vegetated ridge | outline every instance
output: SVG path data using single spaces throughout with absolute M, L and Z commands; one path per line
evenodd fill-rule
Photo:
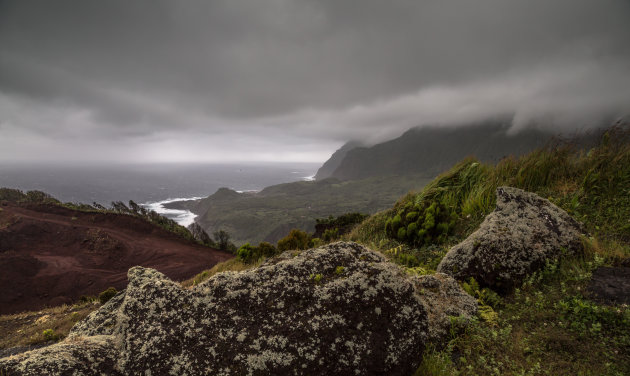
M 75 302 L 82 295 L 95 295 L 111 286 L 121 290 L 127 283 L 127 271 L 131 266 L 140 265 L 157 269 L 176 280 L 186 279 L 204 269 L 233 257 L 228 253 L 203 246 L 135 216 L 109 212 L 89 211 L 70 209 L 55 203 L 19 203 L 0 200 L 0 283 L 2 290 L 0 297 L 0 313 L 4 314 Z
M 472 156 L 483 162 L 496 162 L 505 157 L 522 155 L 546 144 L 555 134 L 550 131 L 527 128 L 509 135 L 511 119 L 505 121 L 497 120 L 457 126 L 424 126 L 410 129 L 398 138 L 369 147 L 359 147 L 347 150 L 343 159 L 338 163 L 338 167 L 328 176 L 344 180 L 362 179 L 375 176 L 418 174 L 433 178 L 465 157 Z

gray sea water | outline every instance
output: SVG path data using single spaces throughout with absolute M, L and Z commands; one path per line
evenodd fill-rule
M 0 186 L 25 190 L 41 190 L 64 202 L 85 203 L 90 204 L 94 202 L 107 206 L 113 201 L 122 201 L 126 203 L 132 200 L 168 217 L 183 225 L 189 225 L 194 219 L 194 214 L 183 210 L 166 209 L 162 205 L 168 202 L 207 197 L 221 187 L 225 187 L 240 191 L 255 191 L 271 185 L 302 180 L 311 180 L 320 165 L 312 163 L 230 164 L 166 164 L 86 165 L 0 164 Z

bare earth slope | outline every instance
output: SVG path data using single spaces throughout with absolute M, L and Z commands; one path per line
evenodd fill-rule
M 121 214 L 87 213 L 52 205 L 39 205 L 21 206 L 3 202 L 0 213 L 0 287 L 0 315 L 73 302 L 82 295 L 94 295 L 111 286 L 121 289 L 127 285 L 127 269 L 137 265 L 154 268 L 175 280 L 185 279 L 220 262 L 232 258 L 230 254 L 198 245 L 180 238 L 169 232 L 135 217 Z

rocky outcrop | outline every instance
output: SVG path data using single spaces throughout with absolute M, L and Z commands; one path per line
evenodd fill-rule
M 0 360 L 0 368 L 13 375 L 63 374 L 73 369 L 85 374 L 183 374 L 244 375 L 279 374 L 313 375 L 368 374 L 409 375 L 418 365 L 427 342 L 438 338 L 448 329 L 448 316 L 469 316 L 475 313 L 475 300 L 461 291 L 454 280 L 446 275 L 410 277 L 399 267 L 386 261 L 384 257 L 357 244 L 341 242 L 302 252 L 287 252 L 250 271 L 221 273 L 188 291 L 155 270 L 138 267 L 129 269 L 129 287 L 73 328 L 68 338 L 59 344 Z
M 481 285 L 490 287 L 501 292 L 506 292 L 522 282 L 527 275 L 545 265 L 546 262 L 555 260 L 562 255 L 574 253 L 581 249 L 581 226 L 563 210 L 533 193 L 510 187 L 498 187 L 497 193 L 496 209 L 487 216 L 476 232 L 450 250 L 438 266 L 438 271 L 451 275 L 457 279 L 465 280 L 473 276 Z

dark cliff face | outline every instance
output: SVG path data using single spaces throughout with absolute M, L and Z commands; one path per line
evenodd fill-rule
M 325 179 L 332 176 L 333 172 L 337 169 L 345 157 L 348 152 L 358 147 L 362 146 L 360 142 L 356 141 L 350 141 L 345 144 L 339 149 L 333 153 L 331 157 L 319 168 L 315 176 L 315 180 L 320 180 Z
M 513 155 L 521 155 L 543 145 L 551 139 L 552 133 L 531 129 L 522 131 L 514 135 L 508 135 L 509 121 L 489 121 L 484 123 L 458 127 L 445 127 L 429 126 L 411 129 L 398 138 L 368 148 L 362 147 L 347 151 L 345 156 L 331 176 L 343 180 L 361 179 L 373 176 L 379 176 L 413 174 L 423 174 L 428 177 L 432 177 L 447 169 L 458 161 L 468 156 L 474 156 L 484 162 L 495 162 L 506 156 Z

